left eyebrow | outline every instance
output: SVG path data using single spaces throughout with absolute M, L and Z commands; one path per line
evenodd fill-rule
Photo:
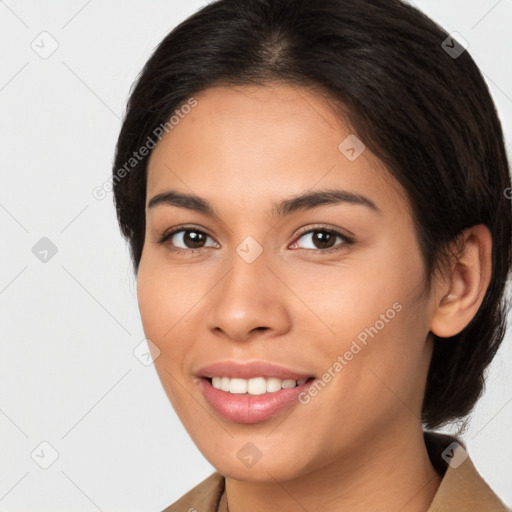
M 309 210 L 320 206 L 347 203 L 353 205 L 359 205 L 367 207 L 377 213 L 382 213 L 375 203 L 366 196 L 345 190 L 335 189 L 327 189 L 323 190 L 301 194 L 282 201 L 281 203 L 273 205 L 273 216 L 283 217 L 299 211 Z
M 313 192 L 308 192 L 283 200 L 279 203 L 273 203 L 272 210 L 273 216 L 282 217 L 287 216 L 299 211 L 303 211 L 326 205 L 333 205 L 343 203 L 354 205 L 358 205 L 367 207 L 377 213 L 382 213 L 375 203 L 366 196 L 345 190 L 335 189 L 326 189 Z M 215 210 L 209 201 L 199 196 L 192 194 L 185 194 L 172 190 L 155 195 L 148 203 L 148 208 L 153 208 L 158 205 L 164 204 L 189 209 L 206 215 L 219 217 Z

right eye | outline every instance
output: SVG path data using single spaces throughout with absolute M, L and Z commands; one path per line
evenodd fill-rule
M 170 241 L 172 247 L 179 249 L 177 252 L 194 252 L 210 246 L 217 247 L 218 245 L 207 233 L 197 228 L 189 227 L 188 228 L 180 227 L 169 232 L 166 232 L 158 241 L 159 244 L 166 244 Z M 213 244 L 205 245 L 207 239 L 213 240 Z

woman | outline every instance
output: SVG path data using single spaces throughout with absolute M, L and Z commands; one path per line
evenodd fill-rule
M 506 315 L 504 289 L 511 263 L 510 179 L 501 126 L 484 80 L 465 48 L 415 8 L 396 0 L 221 0 L 211 3 L 176 27 L 160 44 L 144 68 L 131 95 L 117 146 L 113 172 L 115 202 L 121 230 L 129 241 L 138 285 L 138 299 L 144 329 L 164 390 L 193 441 L 217 471 L 167 510 L 227 511 L 298 510 L 503 511 L 507 509 L 474 468 L 461 441 L 435 432 L 442 424 L 466 417 L 483 391 L 483 373 L 503 340 Z

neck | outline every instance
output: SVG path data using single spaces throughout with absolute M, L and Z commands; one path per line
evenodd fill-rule
M 400 428 L 392 428 L 378 437 L 367 440 L 342 459 L 322 468 L 286 481 L 255 482 L 239 481 L 226 477 L 226 494 L 229 512 L 257 512 L 264 510 L 271 512 L 295 512 L 299 510 L 320 510 L 362 512 L 389 510 L 404 512 L 427 512 L 441 481 L 440 477 L 431 464 L 424 442 L 421 426 L 414 422 L 404 428 L 403 422 Z

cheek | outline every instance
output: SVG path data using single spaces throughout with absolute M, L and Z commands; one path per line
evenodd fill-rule
M 335 265 L 293 264 L 279 270 L 284 282 L 289 283 L 297 300 L 290 300 L 288 306 L 294 310 L 297 324 L 305 323 L 316 328 L 316 339 L 324 336 L 326 343 L 321 345 L 338 351 L 342 349 L 345 342 L 351 340 L 360 334 L 364 338 L 365 329 L 370 328 L 377 322 L 377 331 L 388 330 L 387 326 L 397 315 L 396 309 L 407 300 L 407 296 L 416 283 L 422 279 L 419 269 L 407 262 L 396 262 L 396 255 L 380 253 L 368 255 L 349 257 L 340 264 Z M 392 307 L 398 301 L 398 306 Z M 381 315 L 385 316 L 383 321 Z
M 185 322 L 186 317 L 180 321 L 184 314 L 182 303 L 179 299 L 180 295 L 176 286 L 176 280 L 162 273 L 159 269 L 157 264 L 153 264 L 143 257 L 140 264 L 137 281 L 137 294 L 139 309 L 145 336 L 149 340 L 157 347 L 158 355 L 154 360 L 154 366 L 170 401 L 179 417 L 183 416 L 182 408 L 187 399 L 182 394 L 180 383 L 184 380 L 181 370 L 186 353 L 186 344 L 183 340 L 180 344 L 177 334 Z M 171 281 L 176 292 L 169 288 Z
M 152 266 L 148 271 L 149 265 L 144 265 L 144 258 L 140 264 L 137 282 L 137 295 L 140 314 L 146 336 L 158 344 L 161 350 L 161 342 L 166 330 L 169 328 L 169 324 L 163 319 L 167 318 L 170 323 L 173 319 L 168 315 L 172 309 L 165 315 L 165 311 L 170 309 L 168 303 L 170 294 L 164 292 L 166 287 L 162 279 L 157 279 L 157 274 Z
M 166 265 L 162 258 L 156 258 L 149 254 L 143 255 L 139 268 L 137 283 L 137 291 L 138 303 L 142 321 L 146 334 L 151 333 L 155 338 L 166 344 L 173 337 L 173 333 L 180 329 L 182 324 L 186 324 L 189 316 L 194 314 L 194 305 L 198 303 L 203 293 L 204 280 L 197 276 L 191 275 L 190 271 L 182 267 Z
M 396 416 L 402 414 L 409 415 L 414 410 L 419 418 L 426 374 L 426 363 L 425 339 L 428 332 L 428 325 L 424 320 L 425 314 L 419 300 L 411 302 L 403 293 L 390 309 L 386 309 L 387 303 L 382 303 L 384 307 L 368 313 L 366 324 L 353 338 L 345 340 L 345 350 L 342 355 L 344 366 L 338 383 L 337 396 L 343 398 L 345 414 L 349 411 L 355 424 L 364 425 L 368 428 L 393 421 Z
M 326 334 L 319 342 L 319 354 L 323 355 L 324 371 L 335 373 L 332 399 L 341 400 L 340 412 L 350 410 L 357 415 L 367 415 L 367 411 L 390 410 L 401 404 L 397 396 L 414 400 L 421 385 L 425 338 L 429 329 L 425 303 L 421 296 L 424 273 L 419 254 L 408 252 L 398 247 L 375 252 L 372 261 L 358 262 L 345 268 L 328 269 L 323 277 L 318 275 L 308 285 L 312 292 L 308 299 L 324 322 L 332 331 L 332 335 Z M 361 409 L 361 404 L 368 404 L 368 408 Z
M 175 333 L 178 329 L 179 321 L 183 314 L 180 310 L 179 291 L 175 280 L 161 271 L 158 263 L 149 261 L 148 257 L 143 255 L 139 268 L 137 283 L 137 296 L 139 309 L 145 337 L 155 344 L 159 351 L 158 357 L 153 362 L 164 384 L 167 380 L 172 385 L 172 379 L 166 374 L 167 370 L 172 374 L 176 374 L 176 367 L 180 362 L 180 350 L 173 342 Z M 174 287 L 170 288 L 171 281 Z
M 139 309 L 145 336 L 158 347 L 159 353 L 154 365 L 174 407 L 179 409 L 180 402 L 186 401 L 186 396 L 181 397 L 183 385 L 189 378 L 187 371 L 194 356 L 200 348 L 201 341 L 204 337 L 204 319 L 202 313 L 202 300 L 209 287 L 210 279 L 206 274 L 207 270 L 203 269 L 202 274 L 198 275 L 199 266 L 172 266 L 153 254 L 147 253 L 141 258 L 137 282 L 137 294 Z

